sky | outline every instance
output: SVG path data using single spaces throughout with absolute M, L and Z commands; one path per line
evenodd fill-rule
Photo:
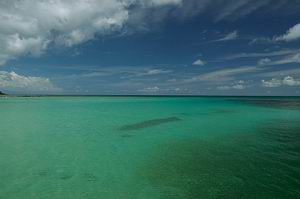
M 76 0 L 0 0 L 0 91 L 12 94 L 46 94 L 69 95 L 295 95 L 300 96 L 300 0 Z

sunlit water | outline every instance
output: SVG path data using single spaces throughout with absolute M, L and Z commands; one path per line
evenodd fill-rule
M 139 199 L 171 199 L 249 198 L 277 199 L 300 198 L 300 98 L 230 98 L 186 97 L 177 98 L 159 97 L 41 97 L 39 98 L 0 98 L 0 198 L 7 199 Z

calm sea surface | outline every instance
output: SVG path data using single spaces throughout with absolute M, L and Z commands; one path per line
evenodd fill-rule
M 29 98 L 0 98 L 0 199 L 7 199 L 202 199 L 226 198 L 263 199 L 293 199 L 300 198 L 300 98 L 277 98 L 167 97 L 37 97 Z

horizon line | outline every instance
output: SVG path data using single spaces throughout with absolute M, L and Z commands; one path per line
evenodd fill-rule
M 129 95 L 123 94 L 125 95 L 119 94 L 110 94 L 100 95 L 102 94 L 96 95 L 98 94 L 92 95 L 80 95 L 67 94 L 63 95 L 47 94 L 7 94 L 2 97 L 300 97 L 300 95 L 192 95 L 194 94 L 188 95 L 166 95 L 162 94 L 158 95 Z

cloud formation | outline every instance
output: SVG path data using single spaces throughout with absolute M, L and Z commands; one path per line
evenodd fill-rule
M 292 69 L 287 69 L 279 70 L 258 74 L 258 76 L 267 77 L 282 77 L 280 78 L 287 76 L 293 76 L 300 77 L 300 68 L 296 68 Z
M 262 80 L 262 85 L 263 87 L 267 87 L 271 88 L 274 87 L 278 87 L 282 85 L 282 84 L 281 80 L 274 78 L 270 80 Z
M 41 1 L 35 0 L 9 0 L 0 3 L 0 58 L 0 66 L 9 60 L 20 56 L 29 55 L 37 56 L 44 52 L 50 44 L 66 46 L 72 46 L 95 38 L 96 35 L 103 35 L 110 34 L 115 31 L 121 30 L 125 24 L 129 19 L 131 15 L 131 11 L 130 7 L 135 6 L 142 8 L 152 8 L 170 5 L 179 5 L 182 0 L 151 0 L 147 1 L 137 0 L 65 0 L 45 0 Z
M 160 91 L 160 88 L 156 86 L 152 87 L 147 87 L 140 90 L 139 91 L 147 93 L 156 93 Z
M 234 89 L 241 90 L 245 88 L 244 85 L 231 85 L 229 86 L 218 86 L 217 89 L 220 90 L 229 90 Z
M 300 53 L 297 53 L 292 55 L 286 56 L 278 60 L 269 62 L 268 64 L 271 65 L 278 65 L 285 64 L 296 63 L 300 63 Z
M 234 32 L 231 32 L 226 35 L 222 38 L 215 41 L 227 41 L 234 40 L 238 38 L 238 32 L 236 31 L 232 31 Z
M 61 92 L 62 90 L 54 85 L 52 83 L 49 78 L 39 77 L 27 76 L 23 76 L 16 73 L 12 71 L 13 72 L 0 71 L 0 89 L 10 90 L 19 92 L 24 94 L 25 93 L 45 92 L 49 93 L 54 92 Z
M 143 29 L 147 21 L 161 21 L 167 17 L 173 17 L 182 19 L 200 14 L 209 13 L 214 21 L 227 20 L 234 20 L 245 16 L 265 7 L 271 10 L 285 9 L 286 6 L 292 4 L 296 11 L 297 6 L 294 5 L 293 0 L 281 0 L 271 4 L 271 0 L 241 0 L 237 2 L 236 0 L 133 0 L 41 0 L 11 0 L 0 2 L 0 66 L 8 61 L 23 56 L 38 56 L 44 52 L 51 45 L 73 46 L 93 39 L 99 35 L 107 35 L 121 31 L 125 32 L 128 31 L 125 27 Z M 282 39 L 292 40 L 298 38 L 299 26 L 297 25 L 290 29 L 286 36 L 282 36 Z M 235 30 L 219 40 L 224 41 L 235 39 L 238 35 Z
M 281 50 L 268 52 L 259 52 L 245 53 L 241 53 L 229 55 L 225 56 L 223 59 L 227 60 L 231 60 L 243 58 L 250 58 L 267 57 L 272 57 L 288 55 L 292 55 L 298 53 L 300 53 L 300 49 L 285 49 Z
M 180 17 L 189 17 L 194 16 L 198 14 L 205 13 L 209 13 L 215 22 L 218 22 L 223 20 L 232 21 L 246 16 L 259 10 L 264 8 L 270 11 L 275 11 L 279 9 L 283 10 L 287 9 L 291 10 L 290 5 L 294 5 L 292 7 L 293 10 L 299 8 L 297 5 L 297 0 L 280 0 L 276 1 L 268 0 L 238 0 L 240 1 L 232 0 L 183 0 L 180 9 L 175 14 Z
M 287 76 L 282 79 L 278 79 L 274 78 L 268 81 L 266 80 L 262 80 L 262 86 L 265 87 L 270 87 L 268 88 L 283 86 L 281 85 L 294 86 L 299 86 L 300 84 L 300 80 L 297 80 L 290 76 Z
M 197 60 L 194 62 L 193 61 L 193 65 L 197 65 L 201 66 L 205 65 L 205 62 L 203 60 L 199 59 Z
M 300 39 L 300 23 L 297 24 L 289 29 L 286 33 L 280 36 L 274 38 L 275 41 L 285 41 L 287 42 L 296 40 Z
M 151 76 L 156 75 L 167 74 L 172 72 L 171 70 L 157 69 L 150 69 L 146 71 L 136 72 L 135 73 L 133 76 L 139 77 L 142 76 Z
M 274 60 L 274 61 L 268 58 L 264 58 L 259 60 L 258 63 L 258 65 L 279 65 L 295 63 L 300 63 L 300 53 L 294 53 L 296 54 L 287 55 L 289 56 L 284 56 L 276 60 Z
M 255 72 L 259 70 L 257 67 L 245 66 L 246 67 L 231 68 L 227 68 L 210 72 L 199 75 L 188 80 L 187 81 L 187 82 L 204 81 L 214 81 L 216 82 L 221 81 L 225 81 L 234 80 L 234 76 L 241 74 Z
M 258 62 L 258 65 L 265 65 L 271 62 L 271 59 L 267 58 L 262 58 L 264 59 L 260 59 Z

